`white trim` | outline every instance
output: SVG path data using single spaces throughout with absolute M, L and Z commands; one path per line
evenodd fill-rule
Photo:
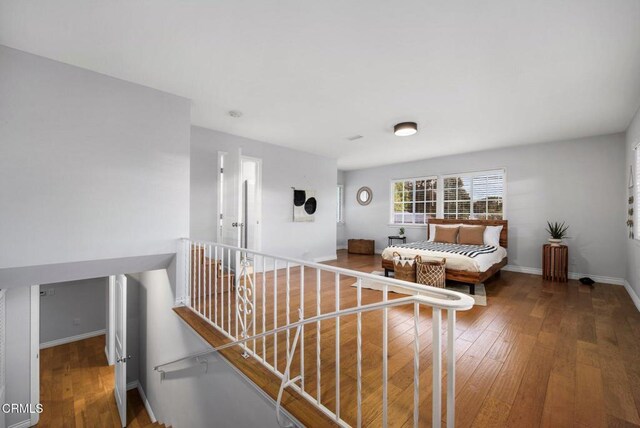
M 319 257 L 313 259 L 313 262 L 317 263 L 321 263 L 321 262 L 337 260 L 337 255 L 335 254 L 333 255 L 331 255 Z
M 336 191 L 340 193 L 337 195 L 337 212 L 336 210 L 337 217 L 336 222 L 338 225 L 342 225 L 345 223 L 344 220 L 345 199 L 344 194 L 344 184 L 337 184 Z
M 589 277 L 598 283 L 605 284 L 621 285 L 625 285 L 625 279 L 623 278 L 603 276 L 574 272 L 568 272 L 568 279 L 578 279 L 584 277 Z M 542 276 L 542 268 L 525 267 L 513 265 L 506 265 L 502 270 L 509 271 L 530 274 Z
M 108 292 L 107 301 L 108 305 L 107 314 L 106 339 L 106 345 L 105 349 L 108 365 L 114 365 L 115 361 L 115 338 L 114 334 L 115 318 L 115 276 L 111 275 L 108 279 Z
M 632 300 L 638 310 L 639 312 L 640 310 L 640 298 L 632 287 L 630 283 L 629 282 L 625 280 L 624 282 L 624 286 Z
M 138 386 L 138 380 L 127 383 L 126 388 L 127 391 L 134 389 L 136 389 Z
M 26 420 L 22 421 L 8 426 L 8 428 L 27 428 L 32 426 L 30 418 Z
M 77 335 L 65 338 L 58 339 L 47 342 L 40 344 L 40 349 L 43 349 L 52 347 L 77 341 L 106 334 L 106 329 L 98 330 Z
M 30 288 L 30 403 L 40 403 L 40 350 L 39 346 L 40 338 L 40 285 L 32 285 Z M 39 413 L 35 412 L 30 414 L 30 419 L 29 421 L 31 426 L 38 424 L 40 415 Z
M 148 400 L 146 394 L 143 389 L 141 384 L 138 381 L 137 386 L 137 388 L 146 410 L 152 423 L 158 422 L 154 414 L 149 401 Z
M 337 245 L 336 250 L 344 250 L 348 249 L 347 245 Z

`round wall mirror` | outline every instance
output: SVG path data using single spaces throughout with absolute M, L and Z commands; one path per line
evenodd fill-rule
M 372 192 L 370 188 L 368 187 L 361 187 L 357 192 L 357 197 L 356 195 L 357 202 L 361 205 L 367 205 L 371 202 L 372 198 Z

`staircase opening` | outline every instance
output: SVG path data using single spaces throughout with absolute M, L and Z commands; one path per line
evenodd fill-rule
M 468 296 L 447 290 L 421 286 L 354 270 L 280 257 L 232 246 L 206 242 L 183 240 L 178 255 L 177 287 L 182 293 L 174 312 L 209 343 L 212 349 L 161 364 L 155 368 L 163 377 L 172 371 L 175 364 L 191 360 L 195 362 L 213 351 L 219 352 L 276 402 L 276 416 L 282 407 L 302 424 L 308 426 L 341 426 L 386 425 L 391 421 L 417 425 L 453 426 L 455 418 L 455 358 L 454 345 L 456 312 L 470 309 L 475 302 Z

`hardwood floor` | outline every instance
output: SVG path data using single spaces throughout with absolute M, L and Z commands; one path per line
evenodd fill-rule
M 41 350 L 41 403 L 44 407 L 37 427 L 107 427 L 111 428 L 121 426 L 114 396 L 114 366 L 108 366 L 104 350 L 105 336 L 104 335 Z M 139 428 L 158 425 L 152 424 L 138 392 L 136 389 L 127 392 L 128 428 Z
M 550 283 L 537 276 L 503 271 L 502 276 L 485 282 L 488 304 L 458 314 L 456 329 L 456 425 L 460 427 L 475 426 L 551 427 L 570 426 L 598 427 L 609 426 L 640 426 L 640 315 L 622 286 L 601 284 L 583 286 L 576 281 Z M 411 426 L 413 422 L 413 309 L 408 307 L 389 310 L 389 426 Z M 382 314 L 378 312 L 363 314 L 363 420 L 365 426 L 381 426 L 381 408 Z M 341 417 L 355 426 L 356 378 L 356 318 L 354 314 L 340 319 L 340 375 Z M 420 426 L 431 425 L 431 310 L 421 309 L 419 326 L 420 366 Z M 321 322 L 321 400 L 324 405 L 335 412 L 336 323 L 332 320 Z M 279 269 L 278 310 L 274 311 L 273 273 L 267 273 L 264 294 L 259 273 L 256 288 L 256 313 L 257 333 L 262 330 L 262 298 L 266 297 L 264 326 L 269 329 L 286 321 L 285 271 Z M 316 327 L 308 326 L 304 335 L 304 371 L 300 370 L 300 348 L 296 352 L 291 376 L 304 373 L 304 390 L 315 397 L 317 393 Z M 297 308 L 301 306 L 307 317 L 316 315 L 316 271 L 307 269 L 305 273 L 305 290 L 301 305 L 299 286 L 290 289 L 290 319 L 297 319 Z M 349 255 L 341 251 L 337 261 L 329 264 L 366 272 L 380 270 L 380 256 Z M 278 352 L 274 353 L 274 338 L 249 345 L 271 363 L 284 367 L 287 335 L 280 334 L 277 340 Z M 335 280 L 332 274 L 322 276 L 320 289 L 322 313 L 335 310 Z M 215 346 L 227 341 L 195 316 L 191 317 L 183 311 L 179 313 Z M 352 278 L 342 277 L 338 287 L 342 308 L 355 305 L 356 293 Z M 222 295 L 218 294 L 218 308 L 200 305 L 202 311 L 220 319 Z M 381 292 L 363 289 L 363 303 L 380 301 Z M 289 396 L 289 409 L 296 417 L 302 404 Z M 291 284 L 299 284 L 300 268 L 290 268 Z M 235 363 L 240 350 L 231 348 L 222 354 Z M 308 419 L 302 422 L 310 426 L 326 425 L 326 420 Z M 262 375 L 257 384 L 273 384 L 275 380 Z M 239 362 L 247 375 L 253 365 Z M 233 294 L 223 296 L 234 305 Z M 235 332 L 235 325 L 232 319 L 229 327 Z

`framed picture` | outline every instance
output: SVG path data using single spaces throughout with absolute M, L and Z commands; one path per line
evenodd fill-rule
M 315 222 L 315 214 L 317 210 L 317 201 L 315 197 L 315 190 L 305 190 L 293 189 L 293 222 Z

